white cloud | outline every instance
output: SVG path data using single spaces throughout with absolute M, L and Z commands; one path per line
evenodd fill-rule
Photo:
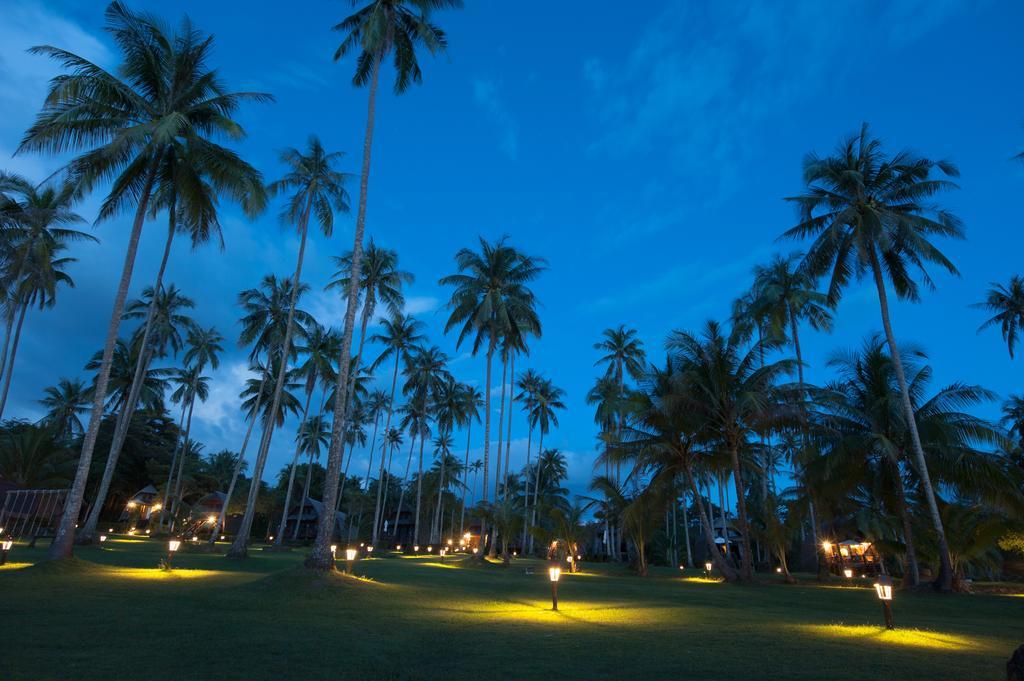
M 474 99 L 490 116 L 497 125 L 500 131 L 500 148 L 510 159 L 514 160 L 518 158 L 518 126 L 499 95 L 499 88 L 497 83 L 488 79 L 478 79 L 473 82 Z

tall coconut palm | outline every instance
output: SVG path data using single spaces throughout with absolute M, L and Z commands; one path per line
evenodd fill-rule
M 287 358 L 291 356 L 291 344 L 295 329 L 295 310 L 297 305 L 310 219 L 315 219 L 324 235 L 329 238 L 333 232 L 334 212 L 348 213 L 348 194 L 344 187 L 347 175 L 337 170 L 336 165 L 343 155 L 339 152 L 327 152 L 317 137 L 311 135 L 305 152 L 292 148 L 281 151 L 280 160 L 289 170 L 284 176 L 268 186 L 268 193 L 272 196 L 288 194 L 286 203 L 281 215 L 282 222 L 295 226 L 299 234 L 299 246 L 293 278 L 294 282 L 282 344 L 282 360 L 271 400 L 271 412 L 277 412 L 287 373 Z M 247 555 L 247 545 L 259 487 L 274 428 L 271 420 L 264 435 L 254 463 L 253 475 L 254 483 L 250 488 L 249 497 L 238 534 L 228 552 L 229 557 L 243 557 Z
M 116 467 L 141 390 L 144 376 L 154 358 L 165 358 L 169 351 L 176 355 L 183 345 L 182 332 L 190 329 L 195 323 L 184 312 L 194 307 L 194 302 L 182 294 L 173 284 L 166 289 L 145 288 L 141 299 L 129 302 L 124 315 L 126 319 L 146 318 L 145 327 L 136 331 L 136 341 L 141 348 L 128 396 L 118 415 L 107 459 L 96 495 L 89 513 L 77 539 L 80 543 L 91 543 L 95 535 L 101 509 L 103 508 Z
M 463 394 L 465 388 L 449 375 L 436 392 L 433 399 L 433 407 L 438 427 L 439 433 L 434 442 L 435 452 L 440 452 L 438 494 L 435 506 L 435 514 L 432 520 L 430 536 L 432 542 L 440 541 L 442 520 L 442 493 L 446 484 L 446 473 L 451 477 L 447 465 L 452 444 L 451 435 L 456 428 L 465 424 L 467 416 L 462 411 L 465 404 Z M 458 468 L 457 461 L 454 468 Z
M 920 286 L 913 276 L 915 269 L 926 287 L 935 287 L 924 266 L 932 263 L 952 274 L 958 274 L 957 268 L 932 241 L 937 237 L 964 239 L 961 222 L 954 214 L 931 203 L 933 196 L 957 185 L 936 175 L 955 177 L 960 173 L 950 162 L 929 160 L 904 150 L 890 156 L 864 124 L 860 133 L 845 140 L 831 157 L 808 156 L 804 162 L 805 194 L 789 199 L 798 206 L 800 222 L 782 236 L 795 239 L 814 238 L 803 263 L 810 276 L 830 275 L 828 293 L 830 302 L 837 303 L 851 279 L 870 275 L 876 289 L 883 327 L 893 361 L 912 438 L 916 462 L 928 502 L 929 511 L 938 539 L 942 566 L 935 584 L 941 591 L 951 591 L 953 578 L 947 542 L 916 423 L 889 309 L 887 282 L 898 299 L 918 301 Z
M 67 441 L 82 433 L 84 429 L 80 415 L 86 413 L 91 400 L 89 389 L 83 380 L 61 378 L 56 386 L 47 387 L 44 391 L 45 397 L 38 402 L 47 410 L 45 418 L 60 439 Z
M 396 391 L 399 368 L 404 359 L 413 348 L 425 338 L 420 331 L 423 326 L 422 322 L 398 312 L 392 314 L 390 318 L 382 320 L 383 331 L 371 337 L 370 341 L 383 345 L 383 351 L 370 366 L 373 371 L 383 362 L 394 356 L 394 367 L 383 433 L 391 434 L 391 421 L 394 410 L 394 399 Z M 381 525 L 382 510 L 381 487 L 379 484 L 371 543 L 376 546 L 378 535 L 378 529 Z M 381 464 L 383 472 L 384 462 L 382 458 Z
M 527 455 L 525 466 L 525 484 L 523 510 L 523 532 L 521 546 L 525 549 L 528 537 L 530 502 L 530 478 L 533 430 L 536 423 L 533 414 L 536 407 L 537 393 L 543 382 L 543 377 L 532 368 L 520 374 L 514 385 L 520 392 L 517 397 L 527 418 L 528 430 Z M 467 452 L 467 466 L 468 464 L 468 450 Z
M 283 341 L 290 311 L 293 288 L 293 281 L 287 278 L 279 280 L 272 273 L 263 278 L 258 288 L 243 290 L 238 296 L 238 304 L 243 308 L 244 314 L 240 321 L 242 328 L 238 343 L 243 346 L 253 345 L 249 355 L 250 371 L 255 371 L 260 378 L 248 379 L 240 397 L 252 404 L 243 404 L 248 423 L 235 465 L 235 470 L 229 482 L 218 521 L 211 534 L 211 545 L 223 529 L 227 511 L 243 466 L 247 466 L 245 456 L 258 415 L 270 410 L 264 399 L 269 387 L 272 391 L 270 372 L 282 353 Z M 302 330 L 309 327 L 316 331 L 312 317 L 302 310 L 295 310 L 293 316 Z M 298 292 L 300 296 L 309 291 L 309 286 L 299 285 Z M 261 365 L 259 359 L 262 354 L 267 361 Z M 249 388 L 253 385 L 255 389 L 249 396 Z
M 411 465 L 415 444 L 418 439 L 423 447 L 422 442 L 431 435 L 430 422 L 430 416 L 426 403 L 419 401 L 410 401 L 399 410 L 401 414 L 400 425 L 401 430 L 410 433 L 410 444 L 407 459 L 407 464 L 403 478 L 400 482 L 401 490 L 393 524 L 393 531 L 397 532 L 399 522 L 411 473 Z
M 447 356 L 435 346 L 428 348 L 419 348 L 408 356 L 405 372 L 406 380 L 403 390 L 410 402 L 421 406 L 436 422 L 438 414 L 435 406 L 435 402 L 443 387 L 451 378 L 446 368 Z M 414 520 L 414 541 L 420 541 L 420 520 L 422 505 L 423 459 L 426 438 L 421 436 L 417 476 L 416 510 Z
M 340 394 L 349 384 L 348 370 L 358 297 L 358 284 L 361 279 L 362 247 L 364 238 L 368 187 L 375 116 L 376 96 L 381 64 L 387 56 L 393 55 L 396 70 L 395 93 L 402 94 L 412 82 L 421 83 L 421 72 L 417 60 L 415 47 L 418 42 L 434 54 L 447 47 L 444 32 L 429 22 L 432 10 L 461 6 L 461 0 L 370 0 L 368 4 L 332 28 L 346 35 L 333 56 L 337 61 L 355 51 L 359 52 L 353 84 L 358 87 L 369 85 L 367 122 L 364 139 L 361 178 L 344 325 L 337 383 Z M 334 431 L 328 457 L 328 472 L 324 495 L 324 503 L 334 503 L 338 490 L 338 475 L 341 469 L 343 454 L 344 419 L 348 406 L 343 399 L 335 402 Z M 334 570 L 334 561 L 329 549 L 332 540 L 335 517 L 326 513 L 320 520 L 314 548 L 306 562 L 307 567 L 320 570 Z
M 544 268 L 545 260 L 523 254 L 507 244 L 504 237 L 492 244 L 480 239 L 480 253 L 462 248 L 455 256 L 458 273 L 442 278 L 439 283 L 454 287 L 448 306 L 451 311 L 445 327 L 445 333 L 459 326 L 457 349 L 472 335 L 472 352 L 475 356 L 484 347 L 486 358 L 483 470 L 483 486 L 482 503 L 487 504 L 490 454 L 492 364 L 494 355 L 508 330 L 518 322 L 527 322 L 532 326 L 540 327 L 536 309 L 537 302 L 528 284 L 536 278 Z M 487 536 L 483 526 L 480 537 Z
M 460 513 L 460 536 L 463 532 L 465 524 L 466 496 L 469 491 L 468 480 L 468 475 L 471 468 L 469 457 L 471 447 L 472 427 L 473 422 L 480 423 L 479 409 L 484 405 L 484 398 L 481 392 L 477 387 L 469 385 L 463 385 L 461 396 L 462 403 L 461 408 L 466 428 L 466 441 L 465 462 L 463 466 L 463 477 L 462 486 L 463 490 Z
M 534 492 L 530 520 L 530 527 L 536 526 L 537 510 L 543 465 L 542 458 L 545 454 L 543 443 L 544 436 L 552 426 L 558 426 L 557 410 L 562 410 L 566 408 L 562 399 L 565 394 L 564 390 L 555 386 L 549 379 L 541 379 L 534 392 L 532 407 L 528 417 L 531 422 L 539 431 L 538 460 L 535 470 Z M 533 536 L 530 534 L 529 553 L 533 553 Z
M 1014 353 L 1021 331 L 1024 326 L 1024 278 L 1019 275 L 1013 275 L 1006 286 L 995 281 L 991 283 L 984 301 L 973 305 L 972 307 L 986 310 L 994 315 L 979 327 L 978 332 L 998 324 L 1011 359 L 1014 357 Z
M 806 396 L 803 357 L 799 333 L 800 324 L 806 323 L 815 331 L 831 331 L 833 321 L 828 296 L 816 290 L 814 279 L 799 266 L 803 255 L 794 253 L 788 256 L 776 255 L 768 265 L 756 267 L 748 312 L 766 326 L 767 334 L 774 338 L 783 338 L 787 335 L 796 355 L 799 399 L 802 406 Z M 818 544 L 813 501 L 809 501 L 812 518 L 811 524 L 814 546 Z M 763 494 L 765 503 L 769 501 L 767 482 L 770 466 L 765 465 Z M 780 523 L 771 526 L 780 531 L 784 528 Z M 806 428 L 802 426 L 802 434 L 806 443 Z M 764 451 L 769 454 L 773 448 L 765 446 Z
M 606 376 L 614 381 L 620 396 L 619 404 L 622 404 L 621 396 L 625 394 L 625 377 L 628 373 L 634 380 L 642 374 L 645 362 L 645 354 L 642 341 L 638 339 L 636 330 L 628 328 L 623 324 L 617 327 L 607 329 L 602 332 L 603 339 L 594 345 L 594 349 L 605 353 L 595 362 L 595 366 L 606 365 Z M 615 435 L 618 439 L 621 433 L 622 414 L 617 414 Z M 621 484 L 621 477 L 619 471 L 615 471 L 616 484 Z
M 0 392 L 0 418 L 4 411 L 13 373 L 16 355 L 23 325 L 29 308 L 35 306 L 41 310 L 55 306 L 57 289 L 61 285 L 73 287 L 75 283 L 64 268 L 77 260 L 63 255 L 68 246 L 64 242 L 48 240 L 39 240 L 30 246 L 26 244 L 24 248 L 30 250 L 26 254 L 17 254 L 17 263 L 7 263 L 17 269 L 17 275 L 11 271 L 0 271 L 0 279 L 8 293 L 7 305 L 10 310 L 8 316 L 17 315 L 8 361 L 3 379 L 3 386 Z
M 134 379 L 134 371 L 142 350 L 137 342 L 128 342 L 121 339 L 116 342 L 108 384 L 108 393 L 104 409 L 115 413 L 121 410 L 128 399 L 131 386 Z M 162 409 L 164 393 L 167 386 L 166 381 L 173 371 L 166 368 L 151 368 L 144 374 L 139 400 L 145 410 L 158 411 Z M 98 371 L 102 364 L 103 351 L 101 350 L 93 355 L 84 367 L 86 371 L 95 372 L 89 391 L 93 391 L 99 376 Z
M 734 483 L 742 546 L 741 577 L 749 582 L 753 577 L 753 559 L 746 503 L 746 491 L 740 460 L 741 451 L 747 449 L 749 441 L 763 430 L 776 417 L 781 399 L 776 386 L 779 379 L 794 368 L 791 359 L 762 364 L 761 355 L 778 348 L 779 342 L 764 339 L 745 348 L 737 334 L 725 334 L 716 322 L 708 322 L 700 336 L 683 331 L 672 331 L 666 343 L 667 349 L 674 357 L 690 399 L 690 407 L 702 415 L 708 428 L 729 455 Z
M 94 237 L 71 227 L 84 220 L 72 210 L 76 198 L 74 185 L 53 183 L 37 186 L 22 176 L 0 172 L 0 194 L 5 198 L 0 204 L 0 222 L 4 227 L 4 266 L 0 278 L 6 294 L 6 307 L 3 349 L 0 355 L 0 374 L 4 379 L 4 402 L 9 386 L 8 355 L 17 351 L 16 345 L 11 349 L 12 332 L 18 312 L 26 307 L 22 298 L 31 290 L 25 290 L 28 283 L 23 281 L 32 260 L 38 260 L 49 251 L 63 251 L 62 246 L 74 241 L 99 241 Z M 38 279 L 39 263 L 34 268 Z
M 314 460 L 319 458 L 323 447 L 329 446 L 331 425 L 325 418 L 323 414 L 317 414 L 307 419 L 300 430 L 297 437 L 299 451 L 308 455 L 306 473 L 303 488 L 302 500 L 299 508 L 304 509 L 308 499 L 312 475 L 312 471 Z M 293 533 L 293 538 L 297 538 L 299 522 L 297 523 Z
M 126 254 L 111 312 L 90 418 L 75 476 L 55 538 L 48 551 L 49 558 L 67 557 L 72 554 L 74 526 L 77 522 L 103 411 L 109 374 L 123 309 L 130 285 L 137 248 L 163 158 L 173 144 L 182 144 L 215 158 L 232 154 L 214 141 L 217 137 L 240 139 L 245 133 L 232 116 L 244 101 L 270 101 L 266 94 L 229 92 L 207 62 L 213 41 L 185 20 L 177 33 L 168 36 L 160 21 L 148 15 L 132 13 L 121 2 L 113 2 L 106 11 L 107 29 L 121 50 L 122 62 L 113 73 L 72 52 L 51 46 L 38 46 L 31 51 L 57 60 L 69 73 L 53 78 L 43 109 L 27 132 L 17 152 L 38 151 L 57 153 L 86 150 L 68 164 L 68 175 L 78 192 L 86 193 L 96 186 L 109 183 L 110 191 L 100 209 L 99 220 L 104 220 L 134 206 L 134 215 Z
M 187 411 L 184 433 L 176 448 L 172 461 L 168 482 L 164 495 L 164 511 L 169 514 L 172 531 L 176 520 L 176 514 L 181 498 L 184 464 L 190 441 L 191 424 L 196 399 L 205 402 L 209 395 L 209 378 L 201 375 L 199 366 L 180 368 L 172 379 L 177 385 L 171 396 L 172 401 L 181 404 L 183 417 Z M 168 509 L 167 502 L 168 494 L 173 486 L 174 491 Z M 175 471 L 175 462 L 177 462 L 177 471 Z

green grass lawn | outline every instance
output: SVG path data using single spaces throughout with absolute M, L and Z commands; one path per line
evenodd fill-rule
M 540 562 L 516 561 L 511 568 L 436 563 L 436 558 L 380 558 L 358 562 L 355 572 L 366 579 L 309 575 L 299 567 L 304 551 L 268 554 L 256 549 L 246 561 L 231 561 L 217 555 L 184 552 L 175 557 L 173 573 L 154 569 L 166 544 L 152 540 L 112 539 L 105 548 L 80 548 L 75 561 L 25 567 L 41 558 L 45 548 L 16 547 L 0 575 L 0 679 L 432 679 L 507 678 L 586 679 L 883 679 L 1003 679 L 1005 661 L 1024 640 L 1024 598 L 1004 595 L 940 596 L 927 593 L 898 593 L 893 603 L 898 631 L 885 633 L 873 589 L 773 584 L 736 587 L 662 570 L 643 580 L 613 567 L 596 567 L 578 575 L 563 575 L 559 590 L 559 612 L 551 612 L 549 584 Z M 524 574 L 527 563 L 538 567 L 536 576 Z

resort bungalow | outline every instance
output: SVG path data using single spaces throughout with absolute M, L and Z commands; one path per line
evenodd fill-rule
M 119 518 L 121 522 L 129 523 L 137 527 L 145 527 L 154 513 L 159 512 L 162 506 L 159 500 L 158 490 L 152 485 L 147 485 L 132 496 L 127 503 Z
M 285 527 L 285 538 L 291 540 L 294 536 L 297 540 L 306 541 L 312 541 L 316 536 L 319 521 L 324 510 L 322 502 L 308 497 L 303 505 L 301 500 L 293 505 L 287 515 Z M 336 514 L 334 533 L 335 538 L 341 540 L 345 533 L 346 523 L 346 514 L 338 510 Z M 277 524 L 272 522 L 271 527 L 276 528 Z M 296 536 L 296 526 L 299 530 Z
M 192 505 L 190 520 L 205 520 L 212 516 L 218 518 L 227 500 L 227 495 L 222 492 L 216 491 L 203 496 Z M 236 534 L 243 516 L 237 513 L 225 515 L 225 526 L 221 531 L 225 534 Z
M 851 576 L 875 576 L 881 573 L 881 562 L 880 557 L 871 542 L 855 540 L 846 540 L 836 543 L 826 541 L 822 543 L 822 549 L 830 571 L 834 574 L 847 577 L 847 570 Z

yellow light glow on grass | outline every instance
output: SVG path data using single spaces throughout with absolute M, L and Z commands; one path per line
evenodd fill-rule
M 719 578 L 699 577 L 683 577 L 682 581 L 694 583 L 711 584 L 717 584 L 722 583 L 723 580 Z
M 138 568 L 119 568 L 109 571 L 106 576 L 120 579 L 141 580 L 153 580 L 158 581 L 163 580 L 220 578 L 229 577 L 239 573 L 215 570 L 187 569 L 176 568 L 172 572 L 156 568 L 152 569 Z
M 924 648 L 937 650 L 975 652 L 981 647 L 990 647 L 987 643 L 976 638 L 955 634 L 915 629 L 903 629 L 887 630 L 883 627 L 877 626 L 832 624 L 833 625 L 797 625 L 799 630 L 818 636 L 842 639 L 852 642 L 857 641 L 872 645 Z
M 0 570 L 14 570 L 29 567 L 34 563 L 16 562 L 7 562 L 0 566 Z

